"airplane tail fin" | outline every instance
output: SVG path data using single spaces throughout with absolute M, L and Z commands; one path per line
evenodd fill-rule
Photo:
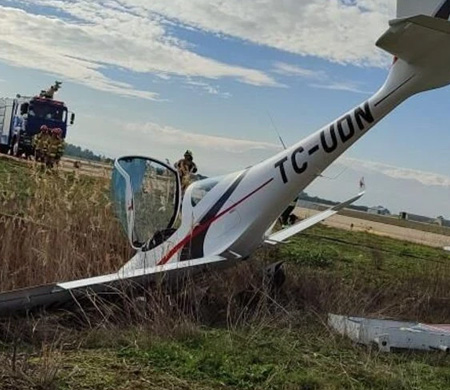
M 450 2 L 445 0 L 397 0 L 397 18 L 406 18 L 419 15 L 425 15 L 443 19 L 448 19 L 450 14 Z
M 409 95 L 428 90 L 442 87 L 450 84 L 450 20 L 450 0 L 397 0 L 397 19 L 389 21 L 390 27 L 377 41 L 376 45 L 394 56 L 394 63 L 385 86 L 391 91 L 401 87 Z

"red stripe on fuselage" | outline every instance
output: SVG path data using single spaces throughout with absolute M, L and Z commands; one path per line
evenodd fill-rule
M 211 219 L 200 225 L 195 227 L 191 233 L 184 238 L 169 251 L 160 261 L 157 265 L 164 265 L 191 240 L 199 234 L 206 230 L 210 225 L 223 216 L 242 203 L 256 193 L 273 181 L 274 179 L 272 178 L 253 191 L 237 202 L 235 203 L 225 210 L 213 217 Z

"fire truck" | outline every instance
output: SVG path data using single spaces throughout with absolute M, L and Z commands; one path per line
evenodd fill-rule
M 62 129 L 62 137 L 66 138 L 68 126 L 74 124 L 75 116 L 74 112 L 69 112 L 65 103 L 54 99 L 54 94 L 61 88 L 61 82 L 57 81 L 47 90 L 42 90 L 40 94 L 36 96 L 29 97 L 18 95 L 14 98 L 0 98 L 0 152 L 10 154 L 17 157 L 23 156 L 28 157 L 34 154 L 32 141 L 34 136 L 40 131 L 42 125 L 46 125 L 49 129 L 58 128 Z

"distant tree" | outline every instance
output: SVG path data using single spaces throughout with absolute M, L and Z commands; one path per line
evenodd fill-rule
M 84 149 L 79 146 L 78 146 L 68 143 L 65 148 L 65 155 L 68 156 L 82 159 L 87 160 L 100 162 L 113 163 L 113 159 L 110 158 L 105 156 L 96 154 L 90 150 L 88 149 Z

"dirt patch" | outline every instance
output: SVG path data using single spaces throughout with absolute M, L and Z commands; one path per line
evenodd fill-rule
M 426 245 L 434 247 L 442 248 L 450 245 L 450 237 L 443 235 L 427 232 L 421 230 L 401 227 L 393 225 L 376 222 L 340 215 L 339 214 L 329 218 L 322 223 L 327 226 L 348 230 L 361 231 L 372 233 L 377 235 L 389 237 L 414 243 Z M 297 208 L 295 211 L 296 215 L 302 218 L 307 218 L 316 214 L 320 212 L 319 211 L 302 208 Z

